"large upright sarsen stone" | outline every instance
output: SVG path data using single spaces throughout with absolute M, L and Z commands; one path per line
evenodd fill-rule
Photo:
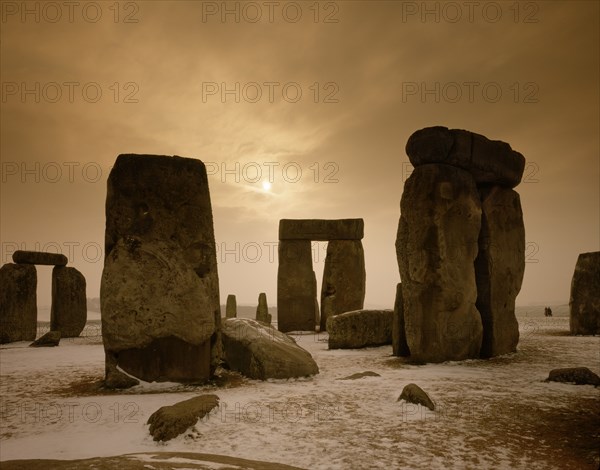
M 296 331 L 315 331 L 315 323 L 316 281 L 312 265 L 311 240 L 280 240 L 279 245 L 278 288 L 277 295 L 278 329 L 283 332 Z
M 328 318 L 349 311 L 361 310 L 364 305 L 366 278 L 364 252 L 361 240 L 331 240 L 328 244 L 325 262 L 321 293 L 320 331 L 325 331 Z
M 31 341 L 36 338 L 37 324 L 37 305 L 36 301 L 37 275 L 35 266 L 28 264 L 15 264 L 7 263 L 0 268 L 0 344 L 18 341 Z
M 417 167 L 406 182 L 401 201 L 401 215 L 396 245 L 401 277 L 406 338 L 411 357 L 414 361 L 437 362 L 479 357 L 482 339 L 482 325 L 480 315 L 475 305 L 477 297 L 474 262 L 478 252 L 478 239 L 481 223 L 481 206 L 476 186 L 472 176 L 467 171 L 448 165 L 428 164 Z
M 600 252 L 591 252 L 587 253 L 581 253 L 578 257 L 571 285 L 570 304 L 570 328 L 571 334 L 578 335 L 600 335 Z
M 476 304 L 482 318 L 483 336 L 481 356 L 485 358 L 515 352 L 519 339 L 519 330 L 515 312 L 515 300 L 521 288 L 525 266 L 525 232 L 519 194 L 512 190 L 497 186 L 479 188 L 482 204 L 482 221 L 479 239 L 479 253 L 475 263 L 476 278 L 478 295 Z
M 50 329 L 53 331 L 60 331 L 61 338 L 78 337 L 85 326 L 87 318 L 86 281 L 82 273 L 75 268 L 62 266 L 54 266 L 52 273 L 52 300 Z
M 205 166 L 200 160 L 177 157 L 129 154 L 119 156 L 109 176 L 106 206 L 105 264 L 101 283 L 101 300 L 103 339 L 106 353 L 107 384 L 123 382 L 117 367 L 137 378 L 148 381 L 202 382 L 208 379 L 220 361 L 220 309 L 216 255 L 211 203 Z

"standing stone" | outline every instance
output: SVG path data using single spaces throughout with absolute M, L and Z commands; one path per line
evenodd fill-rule
M 37 275 L 35 266 L 28 264 L 17 264 L 7 263 L 0 268 L 0 344 L 18 341 L 32 341 L 36 339 L 37 321 L 37 302 L 36 298 L 37 280 Z
M 393 355 L 405 357 L 406 356 L 410 356 L 410 350 L 409 350 L 406 338 L 405 323 L 402 290 L 402 284 L 398 282 L 397 287 L 393 313 L 392 332 L 392 341 Z
M 328 243 L 323 276 L 321 295 L 321 307 L 320 330 L 325 331 L 328 318 L 348 311 L 361 310 L 364 305 L 366 278 L 364 252 L 361 240 L 332 240 Z
M 570 333 L 576 335 L 600 335 L 600 252 L 595 252 L 582 253 L 578 257 L 572 280 L 569 307 L 570 305 Z
M 509 353 L 515 352 L 519 338 L 519 328 L 515 313 L 515 300 L 521 288 L 525 266 L 525 232 L 519 195 L 514 190 L 497 186 L 480 188 L 482 208 L 481 230 L 479 236 L 479 253 L 475 263 L 476 282 L 478 295 L 476 305 L 481 315 L 483 328 L 481 356 L 487 358 Z
M 267 300 L 266 293 L 259 293 L 258 304 L 256 314 L 256 320 L 260 322 L 266 323 L 267 325 L 271 325 L 272 317 L 268 310 Z
M 125 384 L 117 367 L 134 377 L 148 381 L 202 382 L 210 378 L 221 358 L 219 289 L 212 212 L 206 169 L 200 160 L 177 157 L 129 154 L 119 156 L 109 176 L 106 206 L 105 260 L 101 288 L 102 329 L 106 360 L 107 383 Z
M 28 264 L 47 265 L 64 266 L 67 264 L 68 260 L 66 256 L 62 254 L 44 252 L 28 251 L 18 250 L 13 253 L 12 257 L 14 262 L 20 264 Z
M 477 297 L 474 262 L 478 252 L 478 239 L 481 223 L 481 205 L 473 177 L 466 171 L 449 165 L 429 164 L 416 167 L 406 182 L 401 201 L 401 215 L 396 246 L 402 282 L 406 337 L 411 356 L 415 361 L 436 362 L 479 357 L 482 339 L 482 325 L 480 315 L 475 305 Z
M 229 294 L 227 298 L 226 305 L 226 318 L 236 318 L 237 316 L 237 307 L 236 296 L 233 294 Z
M 74 337 L 78 337 L 85 326 L 87 319 L 86 288 L 86 281 L 82 273 L 75 268 L 62 266 L 55 266 L 52 272 L 52 295 L 51 318 L 50 330 L 60 331 L 62 338 Z
M 315 310 L 316 288 L 312 263 L 311 240 L 280 240 L 279 246 L 278 289 L 277 298 L 278 320 L 278 329 L 283 332 L 296 331 L 315 331 Z

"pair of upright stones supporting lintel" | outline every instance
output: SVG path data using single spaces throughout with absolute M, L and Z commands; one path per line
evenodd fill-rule
M 18 341 L 31 341 L 35 339 L 37 330 L 37 273 L 35 265 L 47 265 L 54 266 L 52 273 L 52 296 L 50 329 L 61 332 L 61 338 L 79 336 L 85 325 L 87 317 L 86 294 L 86 282 L 84 276 L 75 268 L 66 266 L 68 261 L 65 255 L 45 252 L 22 251 L 13 252 L 13 261 L 17 264 L 7 263 L 0 268 L 0 344 Z
M 515 298 L 520 290 L 524 272 L 525 233 L 519 195 L 512 189 L 520 183 L 526 159 L 504 142 L 492 141 L 481 135 L 462 130 L 432 127 L 415 132 L 407 142 L 406 151 L 415 169 L 404 185 L 396 246 L 402 283 L 397 292 L 394 345 L 395 355 L 410 356 L 418 361 L 433 362 L 495 356 L 515 351 L 519 338 L 518 325 L 515 315 Z
M 364 219 L 346 219 L 332 220 L 310 219 L 281 219 L 279 227 L 279 255 L 277 304 L 278 314 L 278 329 L 283 332 L 294 331 L 314 331 L 318 324 L 323 332 L 326 328 L 327 318 L 348 311 L 362 309 L 364 304 L 366 276 L 365 272 L 364 253 L 361 240 L 364 233 Z M 312 241 L 328 241 L 322 285 L 320 316 L 317 296 L 317 284 L 312 262 Z

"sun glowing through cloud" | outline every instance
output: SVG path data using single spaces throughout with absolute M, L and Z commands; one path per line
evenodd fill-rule
M 262 183 L 262 187 L 265 192 L 269 192 L 270 191 L 272 186 L 270 182 L 266 181 L 263 181 Z

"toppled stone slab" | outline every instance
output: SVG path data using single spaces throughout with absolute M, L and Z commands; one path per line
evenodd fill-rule
M 366 372 L 352 374 L 352 375 L 341 378 L 336 379 L 338 380 L 355 380 L 367 377 L 380 377 L 381 375 L 375 372 L 371 371 L 364 371 Z
M 203 395 L 179 402 L 173 405 L 161 407 L 150 416 L 147 422 L 150 426 L 149 431 L 155 441 L 167 441 L 176 437 L 184 432 L 218 405 L 219 401 L 218 396 L 211 394 Z
M 433 411 L 435 410 L 435 405 L 434 403 L 425 391 L 423 391 L 417 384 L 411 383 L 404 387 L 397 401 L 403 400 L 407 402 L 424 406 Z
M 32 347 L 54 347 L 58 346 L 61 338 L 61 332 L 59 331 L 51 330 L 46 333 L 42 336 L 29 345 Z
M 406 152 L 412 164 L 416 167 L 427 164 L 436 163 L 451 165 L 469 171 L 473 176 L 477 184 L 496 184 L 512 188 L 518 185 L 521 181 L 525 166 L 525 159 L 522 154 L 513 150 L 509 144 L 501 141 L 491 140 L 482 135 L 459 129 L 451 129 L 441 126 L 422 128 L 411 135 L 406 144 Z
M 574 273 L 572 278 L 570 298 L 570 333 L 576 335 L 600 335 L 600 252 L 581 253 L 578 257 Z
M 66 256 L 62 254 L 51 253 L 47 252 L 42 252 L 18 250 L 14 252 L 12 257 L 14 262 L 20 264 L 28 264 L 47 265 L 64 266 L 67 264 L 68 260 Z
M 292 338 L 269 326 L 251 319 L 232 318 L 223 320 L 222 327 L 222 338 L 224 350 L 224 361 L 230 369 L 237 371 L 250 378 L 264 380 L 271 378 L 276 379 L 281 379 L 314 375 L 319 372 L 318 366 L 308 351 L 300 347 Z
M 364 236 L 364 223 L 363 219 L 281 219 L 279 226 L 279 240 L 305 240 L 318 241 L 341 240 L 361 240 Z
M 357 311 L 346 312 L 329 318 L 327 322 L 327 330 L 329 334 L 328 344 L 330 349 L 352 349 L 391 344 L 392 340 L 392 332 L 393 310 L 355 310 Z
M 35 340 L 37 329 L 37 275 L 35 266 L 26 264 L 17 264 L 7 263 L 0 268 L 0 344 L 21 341 L 31 341 Z
M 589 385 L 600 386 L 600 376 L 599 376 L 586 367 L 576 367 L 574 368 L 564 368 L 554 369 L 550 371 L 549 376 L 545 381 L 551 381 L 567 383 L 573 383 L 579 385 Z

